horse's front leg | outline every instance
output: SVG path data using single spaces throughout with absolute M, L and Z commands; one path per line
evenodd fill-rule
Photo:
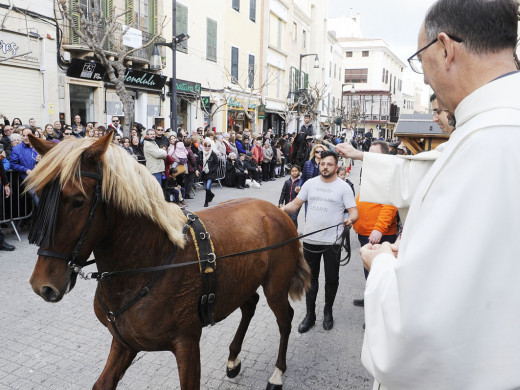
M 130 350 L 122 344 L 114 337 L 112 341 L 110 352 L 104 370 L 94 385 L 93 390 L 102 390 L 116 389 L 118 383 L 136 356 L 137 352 Z
M 193 336 L 179 340 L 175 342 L 173 352 L 175 355 L 177 361 L 180 383 L 180 390 L 200 390 L 200 377 L 201 373 L 200 356 L 200 332 L 197 338 L 192 338 Z

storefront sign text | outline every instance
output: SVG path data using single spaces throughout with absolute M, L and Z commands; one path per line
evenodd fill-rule
M 163 88 L 167 78 L 164 76 L 157 74 L 139 71 L 131 69 L 127 69 L 124 80 L 125 84 L 128 85 L 150 89 L 159 90 Z
M 201 85 L 202 84 L 189 81 L 186 81 L 177 79 L 176 86 L 177 92 L 186 93 L 195 95 L 199 95 L 201 91 Z
M 72 77 L 78 78 L 98 81 L 102 81 L 105 74 L 105 69 L 101 64 L 94 61 L 86 61 L 81 59 L 73 58 L 69 67 L 67 70 L 67 76 Z
M 241 100 L 230 98 L 228 100 L 228 106 L 231 108 L 242 108 L 244 107 L 244 103 Z M 252 110 L 256 109 L 257 105 L 251 102 L 250 102 L 248 106 L 248 110 Z

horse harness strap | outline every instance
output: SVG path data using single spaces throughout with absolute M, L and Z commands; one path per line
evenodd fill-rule
M 200 319 L 203 325 L 215 325 L 213 313 L 213 307 L 216 296 L 216 256 L 214 252 L 214 247 L 209 234 L 206 229 L 203 223 L 197 215 L 187 210 L 182 209 L 187 218 L 187 221 L 183 229 L 184 235 L 189 231 L 193 240 L 199 262 L 199 266 L 202 282 L 202 294 L 198 304 L 198 311 Z
M 117 338 L 128 348 L 135 351 L 135 350 L 121 335 L 116 326 L 116 321 L 118 317 L 143 298 L 148 294 L 164 272 L 164 269 L 156 273 L 152 279 L 148 282 L 146 286 L 139 291 L 136 296 L 117 311 L 111 311 L 103 301 L 102 301 L 100 293 L 101 285 L 98 285 L 96 292 L 96 297 L 102 308 Z M 172 251 L 171 251 L 164 264 L 167 265 L 173 261 L 177 248 L 175 245 Z

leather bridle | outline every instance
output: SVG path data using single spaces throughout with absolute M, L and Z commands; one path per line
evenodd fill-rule
M 77 273 L 78 274 L 82 275 L 82 268 L 95 262 L 96 261 L 87 261 L 87 259 L 82 259 L 80 255 L 82 247 L 87 237 L 87 234 L 92 223 L 96 212 L 99 205 L 102 201 L 102 172 L 101 165 L 98 165 L 96 172 L 80 170 L 80 176 L 96 179 L 97 183 L 95 188 L 90 211 L 85 225 L 72 253 L 64 253 L 48 249 L 39 248 L 37 252 L 38 255 L 48 257 L 61 259 L 66 261 L 69 267 L 73 272 L 73 277 L 71 277 L 71 283 L 70 290 L 75 285 Z

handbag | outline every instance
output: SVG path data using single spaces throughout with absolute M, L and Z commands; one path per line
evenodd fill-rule
M 177 169 L 177 175 L 184 174 L 188 173 L 187 164 L 180 164 L 176 162 L 172 164 L 172 167 Z

